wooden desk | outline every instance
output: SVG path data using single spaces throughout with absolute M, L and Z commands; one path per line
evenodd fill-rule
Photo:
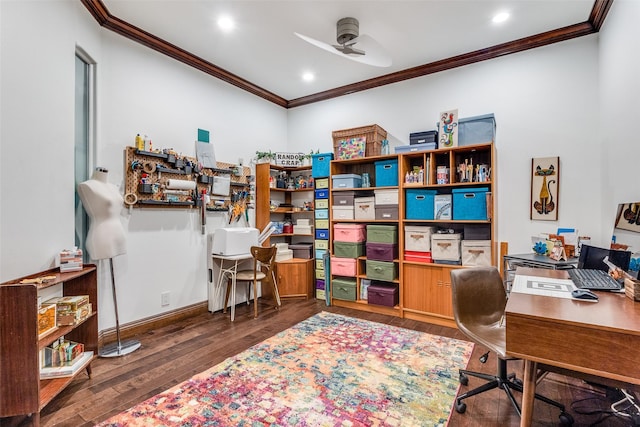
M 589 375 L 632 384 L 640 385 L 640 363 L 637 355 L 640 344 L 640 304 L 619 293 L 598 292 L 599 303 L 518 293 L 511 292 L 506 307 L 506 348 L 507 354 L 524 360 L 524 389 L 523 393 L 521 426 L 531 426 L 538 363 Z M 516 274 L 568 279 L 567 271 L 524 268 L 518 268 Z

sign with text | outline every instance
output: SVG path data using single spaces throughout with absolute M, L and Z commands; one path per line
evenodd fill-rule
M 276 152 L 276 165 L 280 166 L 289 167 L 298 167 L 302 166 L 302 162 L 304 155 L 303 153 L 296 153 Z

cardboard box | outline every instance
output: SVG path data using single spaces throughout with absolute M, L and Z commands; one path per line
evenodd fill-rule
M 60 271 L 62 272 L 79 271 L 83 269 L 83 258 L 82 249 L 74 248 L 69 250 L 64 250 L 60 252 Z
M 40 339 L 57 328 L 56 317 L 56 304 L 52 304 L 45 302 L 38 309 L 38 336 Z
M 57 304 L 57 311 L 68 312 L 75 312 L 81 307 L 89 303 L 89 295 L 78 295 L 76 296 L 69 296 L 55 297 L 45 301 L 45 304 Z

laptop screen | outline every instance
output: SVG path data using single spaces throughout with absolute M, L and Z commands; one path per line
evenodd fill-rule
M 578 264 L 578 268 L 583 269 L 595 269 L 605 271 L 609 270 L 608 266 L 603 261 L 604 258 L 608 256 L 610 262 L 617 266 L 621 269 L 626 271 L 629 267 L 631 252 L 626 251 L 606 249 L 587 245 L 582 245 Z

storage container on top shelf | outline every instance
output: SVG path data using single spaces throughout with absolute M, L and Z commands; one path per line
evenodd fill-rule
M 377 161 L 375 163 L 375 186 L 377 187 L 398 186 L 398 159 L 397 158 L 393 159 L 389 159 Z
M 333 153 L 320 153 L 316 154 L 312 154 L 312 178 L 319 178 L 328 177 L 330 174 L 330 163 L 333 158 Z

